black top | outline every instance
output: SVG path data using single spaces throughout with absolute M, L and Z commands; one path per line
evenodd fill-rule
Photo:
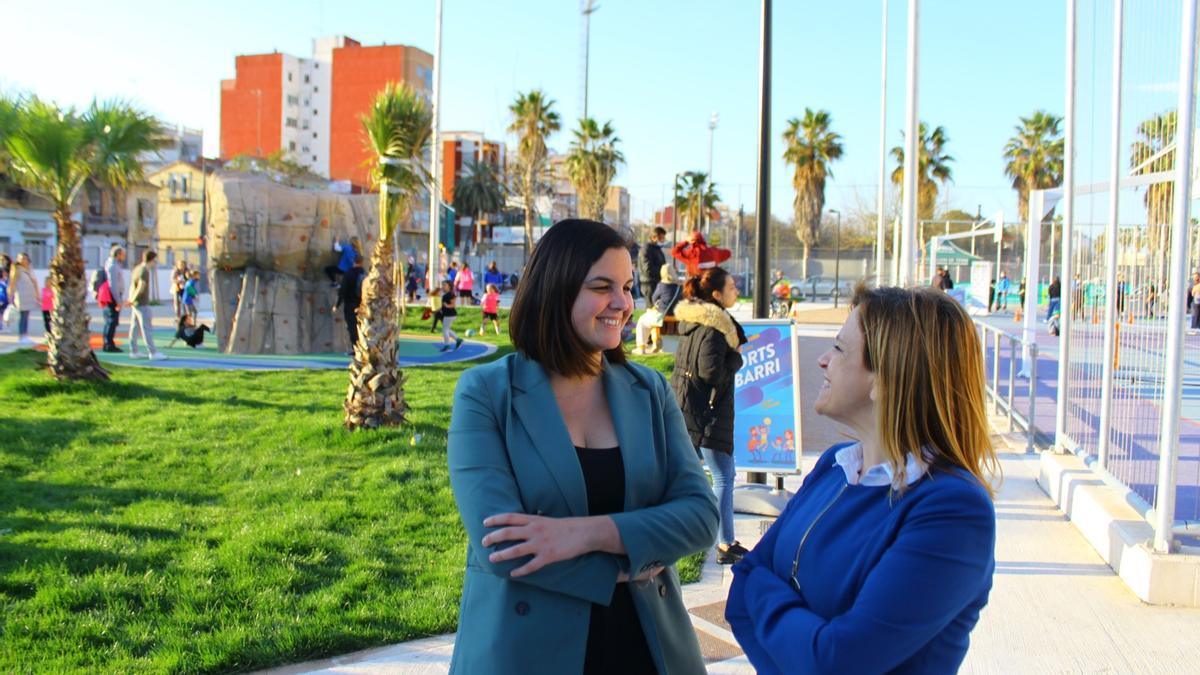
M 442 295 L 442 307 L 441 311 L 443 317 L 456 317 L 457 313 L 455 306 L 455 300 L 456 296 L 453 292 L 449 292 Z
M 610 606 L 592 604 L 583 672 L 585 675 L 615 673 L 658 673 L 649 649 L 627 584 L 617 584 Z M 619 448 L 598 449 L 576 447 L 578 457 L 586 486 L 589 515 L 603 515 L 624 511 L 624 466 Z
M 362 284 L 366 274 L 364 269 L 360 266 L 353 267 L 344 274 L 340 283 L 337 303 L 338 307 L 343 305 L 352 309 L 358 307 L 361 303 Z

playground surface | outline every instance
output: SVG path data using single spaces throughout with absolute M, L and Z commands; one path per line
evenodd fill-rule
M 346 369 L 350 362 L 350 356 L 340 353 L 295 354 L 291 355 L 257 354 L 227 354 L 217 350 L 215 338 L 196 348 L 189 347 L 180 341 L 173 347 L 168 347 L 174 335 L 174 330 L 156 326 L 153 331 L 154 340 L 160 352 L 169 358 L 162 360 L 151 361 L 144 358 L 132 359 L 128 352 L 128 334 L 118 331 L 117 342 L 123 353 L 110 353 L 101 351 L 102 341 L 100 334 L 94 332 L 91 337 L 92 346 L 96 355 L 102 363 L 114 365 L 174 369 L 251 370 L 261 371 L 319 369 Z M 460 349 L 443 352 L 441 338 L 404 335 L 399 338 L 399 363 L 402 368 L 443 364 L 473 360 L 484 357 L 497 351 L 495 345 L 465 339 Z M 45 346 L 40 344 L 36 348 L 44 351 Z

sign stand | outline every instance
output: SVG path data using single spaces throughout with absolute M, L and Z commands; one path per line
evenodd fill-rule
M 744 362 L 735 379 L 735 405 L 734 458 L 736 466 L 751 474 L 775 474 L 775 486 L 758 483 L 743 484 L 734 488 L 734 508 L 736 512 L 778 517 L 792 495 L 782 487 L 784 475 L 800 473 L 801 412 L 799 378 L 799 351 L 796 347 L 796 326 L 789 320 L 751 320 L 743 322 L 748 341 L 741 349 Z

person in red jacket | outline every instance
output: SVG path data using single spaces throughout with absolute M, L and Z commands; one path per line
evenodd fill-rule
M 731 250 L 709 246 L 699 230 L 693 230 L 685 241 L 677 243 L 671 251 L 672 256 L 684 264 L 689 277 L 698 276 L 702 270 L 713 267 L 730 258 L 732 254 Z

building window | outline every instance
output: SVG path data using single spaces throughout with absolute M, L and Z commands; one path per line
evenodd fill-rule
M 318 114 L 318 110 L 314 108 L 313 111 L 313 116 L 317 116 Z
M 318 133 L 315 131 L 313 131 L 313 138 L 317 138 L 318 137 Z
M 308 84 L 309 82 L 310 84 L 310 76 L 306 74 L 304 77 L 304 83 Z
M 295 141 L 289 141 L 289 151 L 290 151 L 294 152 L 296 148 L 296 144 Z
M 301 128 L 304 130 L 308 130 L 310 126 L 309 121 L 306 119 L 301 121 Z
M 188 225 L 192 224 L 191 216 L 191 212 L 186 210 L 183 213 L 183 224 Z
M 316 162 L 318 159 L 317 155 L 312 155 L 312 161 Z
M 287 75 L 287 81 L 290 82 L 293 80 L 293 75 L 290 71 Z
M 291 118 L 287 118 L 285 123 L 287 127 L 294 128 L 298 127 L 298 122 L 296 118 Z
M 182 176 L 180 180 L 181 182 L 181 194 L 185 197 L 189 194 L 188 184 L 188 176 Z
M 310 150 L 308 146 L 303 146 L 302 151 L 306 153 L 308 153 Z
M 314 93 L 319 92 L 319 88 L 318 86 L 314 86 L 313 89 Z
M 287 95 L 287 104 L 291 106 L 299 106 L 299 97 L 295 95 Z

